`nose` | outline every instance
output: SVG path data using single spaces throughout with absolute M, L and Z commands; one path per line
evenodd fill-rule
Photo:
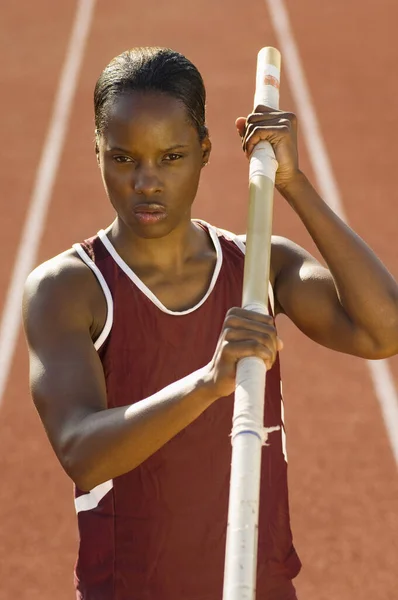
M 138 194 L 142 194 L 146 196 L 150 196 L 162 192 L 163 187 L 160 180 L 155 166 L 143 165 L 137 165 L 134 171 L 133 181 L 133 185 L 134 191 Z

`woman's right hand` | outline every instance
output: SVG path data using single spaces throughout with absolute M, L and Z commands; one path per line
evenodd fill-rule
M 242 358 L 255 356 L 262 359 L 269 371 L 275 361 L 278 351 L 282 349 L 283 345 L 282 341 L 278 338 L 272 317 L 238 307 L 233 307 L 227 313 L 214 355 L 210 365 L 209 377 L 211 386 L 218 397 L 228 396 L 234 392 L 236 384 L 236 369 L 238 361 Z

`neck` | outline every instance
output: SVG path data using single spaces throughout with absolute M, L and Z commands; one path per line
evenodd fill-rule
M 165 271 L 172 271 L 177 274 L 183 270 L 187 262 L 203 250 L 204 242 L 208 245 L 207 236 L 199 227 L 192 222 L 190 217 L 165 236 L 160 238 L 144 238 L 137 236 L 125 227 L 118 217 L 107 230 L 107 234 L 111 242 L 127 264 L 133 267 L 134 265 L 144 269 L 148 268 Z

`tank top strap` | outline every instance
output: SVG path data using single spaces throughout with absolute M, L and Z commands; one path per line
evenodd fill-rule
M 211 232 L 214 232 L 218 237 L 222 237 L 229 242 L 232 242 L 245 256 L 246 250 L 246 234 L 236 234 L 227 230 L 214 226 L 201 219 L 194 219 L 194 221 L 203 226 Z M 269 296 L 269 302 L 273 317 L 275 314 L 275 310 L 274 293 L 273 288 L 271 282 L 269 282 L 268 290 Z

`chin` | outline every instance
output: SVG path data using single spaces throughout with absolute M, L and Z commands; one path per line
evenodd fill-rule
M 177 226 L 171 222 L 168 216 L 165 219 L 159 222 L 155 223 L 141 223 L 136 220 L 133 222 L 124 223 L 127 227 L 130 232 L 135 236 L 145 239 L 157 239 L 162 238 L 168 235 Z

